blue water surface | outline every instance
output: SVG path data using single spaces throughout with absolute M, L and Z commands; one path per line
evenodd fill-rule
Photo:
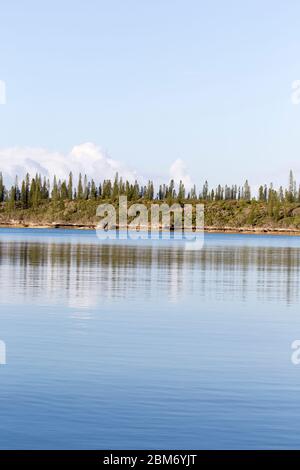
M 1 320 L 0 339 L 6 343 L 7 365 L 0 365 L 0 449 L 179 449 L 300 448 L 300 367 L 291 362 L 291 343 L 300 337 L 299 281 L 300 265 L 300 238 L 287 236 L 206 234 L 204 248 L 191 250 L 182 242 L 173 240 L 99 241 L 94 231 L 19 229 L 0 229 L 0 310 Z

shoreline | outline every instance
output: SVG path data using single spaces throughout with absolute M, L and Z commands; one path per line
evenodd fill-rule
M 208 226 L 204 227 L 204 233 L 213 233 L 236 234 L 263 235 L 277 235 L 300 236 L 300 229 L 279 228 L 257 227 L 238 227 L 221 227 Z M 67 224 L 59 223 L 45 224 L 23 223 L 0 223 L 0 228 L 14 228 L 19 229 L 23 228 L 36 229 L 63 229 L 86 230 L 95 230 L 97 225 L 91 224 Z M 155 228 L 155 231 L 161 231 L 163 227 Z M 117 231 L 120 227 L 116 227 Z

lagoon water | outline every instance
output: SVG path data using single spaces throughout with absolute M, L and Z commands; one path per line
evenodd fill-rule
M 6 342 L 8 364 L 0 366 L 0 449 L 177 449 L 300 448 L 300 365 L 293 365 L 291 343 L 300 337 L 300 237 L 206 234 L 203 250 L 186 250 L 183 243 L 172 241 L 99 241 L 93 231 L 10 229 L 0 229 L 0 236 L 0 339 Z

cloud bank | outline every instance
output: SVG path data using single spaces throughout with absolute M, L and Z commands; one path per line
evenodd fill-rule
M 183 160 L 179 159 L 176 159 L 172 165 L 171 164 L 169 175 L 170 173 L 170 179 L 173 179 L 176 184 L 179 184 L 181 180 L 182 181 L 186 189 L 190 190 L 194 183 L 193 183 L 192 179 L 187 170 L 187 168 Z
M 88 142 L 73 146 L 70 152 L 55 152 L 44 148 L 28 147 L 22 147 L 0 148 L 0 170 L 3 174 L 6 186 L 9 187 L 15 180 L 16 174 L 21 180 L 28 172 L 32 177 L 37 173 L 49 178 L 52 183 L 54 174 L 60 179 L 66 179 L 72 170 L 75 182 L 80 172 L 84 175 L 98 183 L 106 179 L 113 179 L 116 173 L 133 183 L 136 179 L 142 184 L 146 184 L 149 179 L 153 179 L 157 190 L 159 184 L 168 183 L 172 178 L 177 186 L 182 180 L 187 191 L 191 189 L 195 182 L 182 159 L 176 159 L 165 173 L 142 174 L 118 161 L 111 158 L 94 143 Z M 259 186 L 267 180 L 272 181 L 277 189 L 281 184 L 286 188 L 288 180 L 288 172 L 286 167 L 279 170 L 271 169 L 267 179 L 261 174 L 255 173 L 250 176 L 249 180 L 251 184 L 252 194 L 257 194 Z M 288 165 L 294 169 L 299 183 L 299 165 L 295 162 Z M 199 190 L 199 185 L 201 181 L 196 184 Z
M 130 169 L 123 165 L 119 162 L 108 157 L 99 147 L 92 143 L 86 143 L 75 146 L 68 154 L 56 152 L 51 152 L 42 148 L 19 147 L 0 149 L 0 169 L 6 181 L 10 183 L 14 180 L 16 175 L 22 179 L 27 172 L 32 176 L 38 173 L 52 180 L 54 174 L 60 179 L 66 179 L 71 171 L 76 178 L 80 173 L 94 179 L 97 182 L 108 178 L 113 179 L 117 171 L 123 178 L 133 182 L 138 176 L 136 171 Z
M 151 176 L 138 174 L 136 170 L 130 168 L 120 162 L 109 157 L 94 143 L 89 142 L 74 146 L 69 153 L 54 152 L 43 148 L 21 147 L 17 147 L 0 149 L 0 168 L 7 186 L 11 185 L 15 180 L 16 175 L 22 180 L 28 172 L 32 177 L 37 173 L 48 178 L 52 181 L 55 174 L 59 180 L 67 179 L 70 172 L 74 174 L 75 181 L 79 174 L 86 175 L 89 179 L 93 179 L 97 183 L 106 179 L 113 179 L 116 172 L 125 179 L 133 183 L 137 179 L 140 183 L 145 184 Z M 188 191 L 192 187 L 193 183 L 191 178 L 184 163 L 181 159 L 177 159 L 171 166 L 169 170 L 169 174 L 161 175 L 154 179 L 155 186 L 168 182 L 172 178 L 177 186 L 182 181 Z

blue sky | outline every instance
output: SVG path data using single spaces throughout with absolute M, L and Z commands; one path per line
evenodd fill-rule
M 286 182 L 290 166 L 300 178 L 300 107 L 291 104 L 291 83 L 300 77 L 300 2 L 295 0 L 279 1 L 257 1 L 135 0 L 59 0 L 45 1 L 12 0 L 1 3 L 0 52 L 0 79 L 5 80 L 7 89 L 7 104 L 0 107 L 0 165 L 7 165 L 10 148 L 42 148 L 51 160 L 54 151 L 67 156 L 75 145 L 90 142 L 100 147 L 106 155 L 144 176 L 168 176 L 174 160 L 182 159 L 194 181 L 200 186 L 207 177 L 212 184 L 243 182 L 246 176 L 254 186 L 262 181 Z M 15 167 L 23 164 L 15 152 Z

